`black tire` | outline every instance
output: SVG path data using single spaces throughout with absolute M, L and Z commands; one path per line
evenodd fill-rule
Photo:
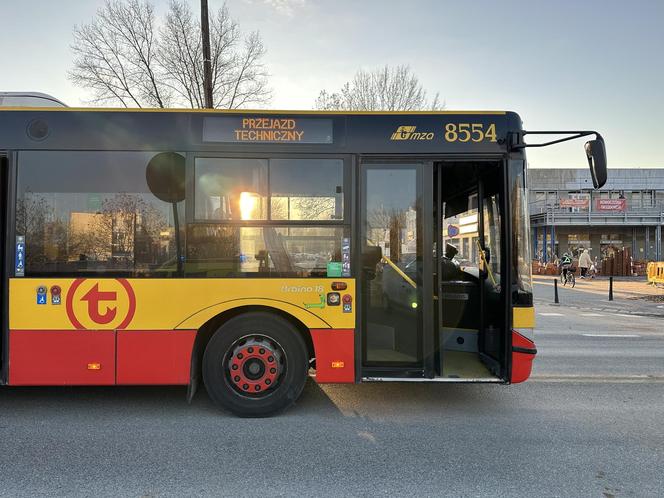
M 235 317 L 222 325 L 214 334 L 207 345 L 203 359 L 203 377 L 207 392 L 213 401 L 224 410 L 242 417 L 264 417 L 276 414 L 291 406 L 299 397 L 304 387 L 308 371 L 308 355 L 306 346 L 298 330 L 290 323 L 282 318 L 268 312 L 255 312 Z M 256 351 L 253 358 L 249 353 L 251 347 Z M 257 356 L 259 348 L 263 356 Z

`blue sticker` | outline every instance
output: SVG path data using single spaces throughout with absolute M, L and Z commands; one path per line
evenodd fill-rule
M 25 241 L 24 236 L 17 236 L 16 239 L 15 264 L 15 277 L 23 277 L 25 274 Z
M 40 285 L 37 289 L 37 304 L 40 305 L 46 305 L 47 303 L 47 287 L 44 285 Z
M 350 277 L 351 274 L 350 269 L 350 238 L 344 237 L 342 240 L 342 246 L 341 250 L 342 258 L 342 270 L 341 277 Z

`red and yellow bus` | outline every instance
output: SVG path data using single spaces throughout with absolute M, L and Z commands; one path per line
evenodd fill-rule
M 184 385 L 191 398 L 201 379 L 212 399 L 221 407 L 240 416 L 265 416 L 285 409 L 299 398 L 308 374 L 323 384 L 375 381 L 519 383 L 528 378 L 535 353 L 526 186 L 525 134 L 518 115 L 511 112 L 328 113 L 300 111 L 134 110 L 57 108 L 7 108 L 0 110 L 2 257 L 2 383 L 11 386 L 42 385 Z M 606 180 L 606 159 L 600 135 L 585 144 L 596 187 Z M 566 140 L 596 132 L 567 132 Z

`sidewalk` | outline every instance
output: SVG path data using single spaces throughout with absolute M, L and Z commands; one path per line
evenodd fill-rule
M 598 311 L 664 317 L 664 288 L 651 286 L 647 282 L 645 277 L 613 277 L 613 301 L 608 301 L 609 277 L 597 277 L 593 279 L 581 279 L 577 277 L 575 288 L 563 287 L 558 280 L 558 290 L 560 306 Z M 555 305 L 554 300 L 554 276 L 533 275 L 535 305 Z

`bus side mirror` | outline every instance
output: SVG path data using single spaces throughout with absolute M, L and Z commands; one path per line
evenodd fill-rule
M 594 188 L 599 189 L 606 183 L 607 177 L 607 161 L 604 141 L 600 136 L 597 139 L 586 142 L 585 147 Z
M 185 158 L 180 154 L 173 152 L 164 152 L 156 155 L 150 160 L 146 168 L 146 181 L 151 192 L 159 199 L 164 202 L 171 203 L 179 203 L 185 199 Z

